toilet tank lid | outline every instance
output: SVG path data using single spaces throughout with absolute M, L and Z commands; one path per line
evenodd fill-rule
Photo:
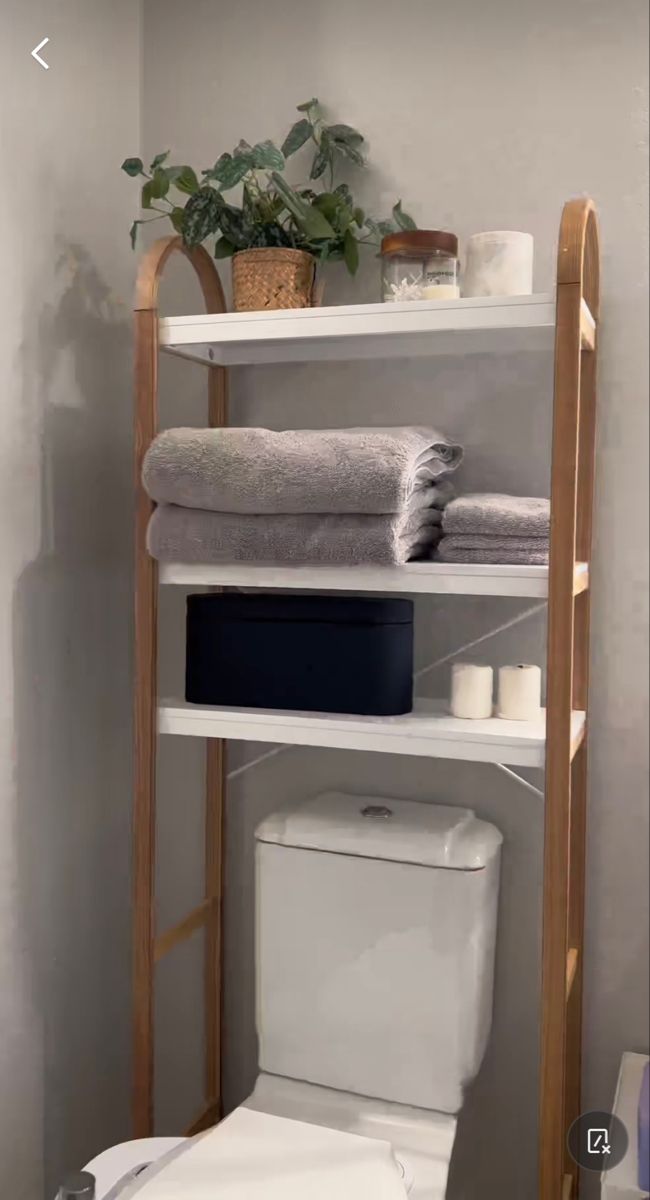
M 351 795 L 336 792 L 322 794 L 296 807 L 277 812 L 264 820 L 256 830 L 256 840 L 260 842 L 343 855 L 409 863 L 427 867 L 470 871 L 483 869 L 499 850 L 503 838 L 495 826 L 478 819 L 470 809 L 406 800 Z

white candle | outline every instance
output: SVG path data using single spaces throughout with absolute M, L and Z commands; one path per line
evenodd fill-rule
M 531 234 L 512 231 L 500 231 L 472 235 L 468 241 L 463 282 L 463 296 L 469 297 L 531 294 L 533 289 L 533 264 L 534 242 Z
M 455 663 L 452 667 L 452 679 L 450 709 L 453 716 L 464 719 L 486 719 L 492 717 L 493 707 L 493 668 L 489 666 L 466 663 Z
M 541 710 L 541 667 L 524 663 L 501 667 L 499 673 L 498 716 L 503 719 L 529 721 L 539 718 Z
M 435 285 L 425 285 L 422 289 L 422 294 L 424 299 L 435 300 L 456 299 L 460 297 L 460 289 L 458 285 L 442 284 Z

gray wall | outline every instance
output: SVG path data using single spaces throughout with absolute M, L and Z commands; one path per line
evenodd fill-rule
M 133 262 L 126 235 L 134 201 L 118 164 L 139 142 L 139 13 L 130 0 L 27 1 L 5 14 L 0 44 L 3 256 L 0 283 L 2 433 L 0 437 L 1 524 L 0 612 L 0 1194 L 20 1200 L 50 1198 L 62 1174 L 128 1133 L 130 776 L 131 343 L 130 314 Z M 48 34 L 47 73 L 30 56 L 31 48 Z
M 551 0 L 547 3 L 409 0 L 400 10 L 382 0 L 333 0 L 325 7 L 309 0 L 223 5 L 204 0 L 183 4 L 145 2 L 144 138 L 148 153 L 172 146 L 177 156 L 203 168 L 240 138 L 281 137 L 292 117 L 292 106 L 315 93 L 368 135 L 373 168 L 359 184 L 366 207 L 383 208 L 399 194 L 423 226 L 455 229 L 463 237 L 480 228 L 524 228 L 536 235 L 538 289 L 551 288 L 560 206 L 574 194 L 593 194 L 603 219 L 604 293 L 596 516 L 585 1051 L 585 1103 L 608 1107 L 622 1048 L 642 1049 L 647 1038 L 647 698 L 646 694 L 647 532 L 647 275 L 645 120 L 647 9 L 636 0 Z M 542 810 L 539 798 L 494 768 L 325 752 L 287 751 L 238 776 L 231 789 L 228 898 L 227 1079 L 229 1103 L 240 1101 L 255 1076 L 252 928 L 252 830 L 259 817 L 280 803 L 331 787 L 468 804 L 505 831 L 495 1024 L 489 1056 L 462 1118 L 450 1196 L 533 1196 L 535 1189 L 539 919 Z M 379 367 L 348 365 L 241 370 L 234 381 L 233 420 L 291 426 L 433 419 L 468 445 L 463 485 L 546 493 L 551 376 L 547 360 L 512 358 Z M 418 663 L 436 661 L 522 615 L 529 605 L 513 601 L 486 604 L 465 600 L 419 604 Z M 173 869 L 171 852 L 180 827 L 171 789 L 163 838 L 169 910 L 191 899 L 197 806 L 183 805 L 184 870 Z M 484 642 L 473 652 L 495 663 L 543 656 L 543 617 L 537 612 Z M 168 421 L 199 421 L 197 376 L 172 363 L 165 373 Z M 376 298 L 376 261 L 368 260 L 356 290 L 332 272 L 326 300 Z M 441 696 L 447 689 L 447 664 L 426 674 L 421 689 Z M 191 751 L 183 750 L 180 790 L 187 793 Z M 229 762 L 234 770 L 256 749 L 234 748 Z M 183 288 L 170 288 L 168 308 L 188 302 Z

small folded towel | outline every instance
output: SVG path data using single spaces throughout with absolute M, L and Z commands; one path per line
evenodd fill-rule
M 153 557 L 162 561 L 205 564 L 242 562 L 275 564 L 306 563 L 340 565 L 368 564 L 397 565 L 432 552 L 440 536 L 441 512 L 435 509 L 422 509 L 412 515 L 394 514 L 269 514 L 261 515 L 220 513 L 171 505 L 161 505 L 153 512 L 148 529 L 148 550 Z
M 152 500 L 187 507 L 221 512 L 263 514 L 284 513 L 399 513 L 410 507 L 422 489 L 430 489 L 442 474 L 455 470 L 462 458 L 462 448 L 429 427 L 405 427 L 275 431 L 258 428 L 195 429 L 191 428 L 170 429 L 159 434 L 146 452 L 142 481 Z
M 549 548 L 548 539 L 541 537 L 490 537 L 486 535 L 471 535 L 444 535 L 438 544 L 436 556 L 441 561 L 452 563 L 520 564 L 539 565 L 547 565 L 549 560 Z
M 550 503 L 549 499 L 484 493 L 460 496 L 448 505 L 443 522 L 445 533 L 454 534 L 478 534 L 503 536 L 548 537 L 550 528 Z

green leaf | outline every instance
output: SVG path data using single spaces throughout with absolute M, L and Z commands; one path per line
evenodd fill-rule
M 359 248 L 354 234 L 348 229 L 345 234 L 343 253 L 346 265 L 350 274 L 355 275 L 357 271 L 359 263 Z
M 344 141 L 334 141 L 333 145 L 336 151 L 358 166 L 363 166 L 365 161 L 363 156 L 356 146 Z
M 180 191 L 191 196 L 200 189 L 199 181 L 195 172 L 190 166 L 183 166 L 175 177 L 174 182 L 175 187 Z
M 312 99 L 296 106 L 298 112 L 309 112 L 314 108 L 318 107 L 320 101 L 316 98 L 312 98 Z
M 327 126 L 327 132 L 334 141 L 341 142 L 354 146 L 360 146 L 365 140 L 362 134 L 354 128 L 344 124 L 336 124 Z
M 334 193 L 342 198 L 345 203 L 352 207 L 354 202 L 348 183 L 341 183 L 334 188 Z
M 365 220 L 365 214 L 363 209 L 359 207 L 355 207 L 353 214 L 353 218 L 358 227 L 361 228 L 363 227 Z
M 274 144 L 272 140 L 267 140 L 253 146 L 251 164 L 254 169 L 271 170 L 283 170 L 285 164 L 284 155 Z
M 402 202 L 400 198 L 394 207 L 392 211 L 394 219 L 400 230 L 413 230 L 417 229 L 417 225 L 413 218 L 402 210 Z
M 247 158 L 250 164 L 252 164 L 253 149 L 249 143 L 244 139 L 240 139 L 233 151 L 233 157 L 240 157 Z
M 184 208 L 175 206 L 170 214 L 170 219 L 174 229 L 177 233 L 181 234 L 183 233 L 185 212 Z
M 233 245 L 237 250 L 246 248 L 251 244 L 252 226 L 246 226 L 244 215 L 241 210 L 222 202 L 218 223 L 222 233 Z
M 247 156 L 239 156 L 223 155 L 215 167 L 213 176 L 220 185 L 221 190 L 229 190 L 241 181 L 250 169 L 251 164 Z
M 183 211 L 183 235 L 185 243 L 189 246 L 197 246 L 210 235 L 217 232 L 220 228 L 221 213 L 225 205 L 222 197 L 215 189 L 209 186 L 204 186 L 190 197 Z
M 143 173 L 143 163 L 141 159 L 136 157 L 124 159 L 121 168 L 124 172 L 131 177 L 136 177 Z
M 166 196 L 170 186 L 170 181 L 167 174 L 164 169 L 157 168 L 154 173 L 153 179 L 150 181 L 152 186 L 151 194 L 153 198 L 160 199 Z
M 235 247 L 226 237 L 220 237 L 215 244 L 214 255 L 215 259 L 223 259 L 229 257 L 235 252 Z
M 334 193 L 324 192 L 316 196 L 313 202 L 315 206 L 319 209 L 331 223 L 336 219 L 342 202 L 340 197 Z
M 309 120 L 303 118 L 295 123 L 292 127 L 284 141 L 282 147 L 282 153 L 286 159 L 302 147 L 311 138 L 312 126 Z
M 323 175 L 327 168 L 331 160 L 331 155 L 327 150 L 320 149 L 314 158 L 310 174 L 310 178 L 315 180 Z
M 324 173 L 328 167 L 332 166 L 332 150 L 333 144 L 325 130 L 323 132 L 318 151 L 315 155 L 310 173 L 310 178 L 315 179 L 320 178 Z
M 165 162 L 169 156 L 170 151 L 166 151 L 155 156 L 150 166 L 150 171 L 153 172 Z
M 148 180 L 143 186 L 141 192 L 141 205 L 143 209 L 150 209 L 152 206 L 152 200 L 154 199 L 153 180 Z
M 220 155 L 212 168 L 205 169 L 201 172 L 206 178 L 218 180 L 220 172 L 226 164 L 232 161 L 232 154 L 225 152 Z
M 334 231 L 329 222 L 317 208 L 306 203 L 286 182 L 281 175 L 273 171 L 272 178 L 278 192 L 282 197 L 288 210 L 293 216 L 298 226 L 307 238 L 317 240 L 326 239 L 334 236 Z
M 137 234 L 139 225 L 142 223 L 140 220 L 135 220 L 131 226 L 130 231 L 130 240 L 132 249 L 134 250 L 136 246 Z

